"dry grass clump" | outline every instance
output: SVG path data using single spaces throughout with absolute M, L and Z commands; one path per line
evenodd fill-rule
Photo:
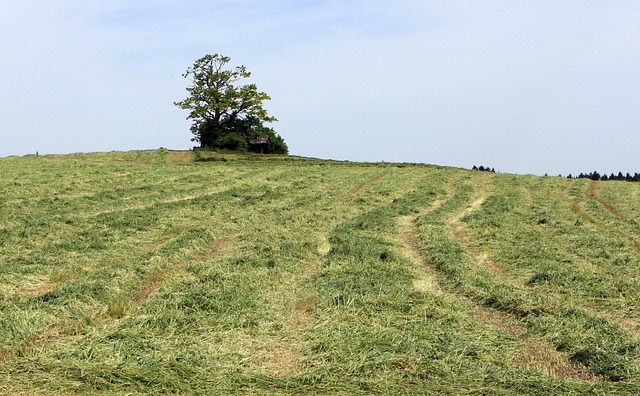
M 602 378 L 591 372 L 589 372 L 587 367 L 579 364 L 570 362 L 568 353 L 564 352 L 560 352 L 555 349 L 546 341 L 538 337 L 531 337 L 525 341 L 524 347 L 519 353 L 514 360 L 515 363 L 525 368 L 536 370 L 550 376 L 561 378 L 575 379 L 585 381 L 590 381 L 601 382 Z

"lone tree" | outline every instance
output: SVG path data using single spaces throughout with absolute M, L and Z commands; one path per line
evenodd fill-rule
M 191 79 L 192 85 L 187 88 L 189 97 L 174 104 L 182 109 L 191 111 L 187 119 L 194 121 L 191 130 L 194 136 L 191 141 L 199 142 L 201 147 L 220 148 L 239 150 L 249 149 L 249 141 L 261 136 L 267 136 L 266 152 L 273 153 L 286 154 L 288 149 L 282 138 L 271 128 L 265 127 L 262 123 L 278 121 L 275 117 L 269 116 L 261 103 L 271 99 L 265 92 L 258 92 L 255 84 L 240 85 L 239 81 L 250 77 L 251 73 L 243 66 L 227 69 L 230 58 L 217 54 L 205 56 L 199 59 L 182 76 Z

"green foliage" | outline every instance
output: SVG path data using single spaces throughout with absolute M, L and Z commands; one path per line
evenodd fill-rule
M 271 129 L 264 132 L 270 136 L 269 140 L 267 144 L 267 153 L 272 154 L 288 154 L 288 147 L 281 136 L 277 134 Z
M 216 54 L 205 56 L 197 60 L 192 67 L 189 67 L 183 77 L 192 79 L 192 86 L 186 88 L 190 96 L 174 104 L 182 109 L 190 111 L 188 118 L 194 121 L 191 130 L 194 135 L 193 141 L 199 142 L 202 147 L 238 150 L 248 150 L 248 140 L 265 133 L 273 137 L 274 142 L 269 145 L 269 153 L 284 154 L 288 151 L 284 142 L 271 128 L 264 127 L 263 123 L 277 121 L 275 117 L 269 116 L 262 103 L 271 99 L 265 92 L 258 92 L 255 84 L 239 85 L 239 81 L 252 76 L 243 65 L 232 69 L 225 68 L 230 61 L 229 57 Z
M 227 133 L 229 134 L 220 135 L 214 142 L 210 147 L 216 148 L 220 148 L 230 150 L 246 151 L 248 148 L 248 144 L 245 138 L 235 133 Z

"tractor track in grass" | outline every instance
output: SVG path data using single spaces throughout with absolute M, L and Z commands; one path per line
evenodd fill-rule
M 512 277 L 507 277 L 504 273 L 502 264 L 491 259 L 475 245 L 465 230 L 462 219 L 467 215 L 479 209 L 485 201 L 488 195 L 487 188 L 490 177 L 486 175 L 477 181 L 475 188 L 476 192 L 471 202 L 466 205 L 464 209 L 455 214 L 447 220 L 447 225 L 452 234 L 457 241 L 480 266 L 487 269 L 497 276 L 509 283 L 514 285 L 519 283 L 519 279 Z
M 555 198 L 559 200 L 563 200 L 567 198 L 569 188 L 571 187 L 572 181 L 571 179 L 565 179 L 565 180 L 559 188 L 555 191 L 553 195 Z
M 599 181 L 592 181 L 588 190 L 587 195 L 588 198 L 601 204 L 608 212 L 617 217 L 622 219 L 626 219 L 625 214 L 617 208 L 610 202 L 598 196 Z M 636 252 L 640 253 L 640 239 L 636 236 L 630 233 L 619 228 L 613 227 L 600 223 L 605 229 L 616 232 L 624 236 L 632 241 Z
M 266 368 L 265 373 L 279 378 L 293 374 L 300 368 L 306 342 L 300 335 L 310 326 L 313 320 L 313 312 L 318 303 L 318 297 L 314 292 L 308 289 L 306 282 L 317 273 L 319 265 L 330 250 L 328 239 L 320 235 L 317 250 L 318 257 L 306 262 L 290 290 L 294 295 L 289 308 L 289 317 L 285 325 L 289 335 L 284 343 L 281 338 L 266 347 L 267 352 L 265 360 Z
M 425 291 L 437 294 L 442 294 L 444 293 L 437 280 L 438 276 L 435 270 L 430 266 L 424 263 L 421 254 L 418 241 L 415 230 L 415 223 L 419 218 L 428 214 L 442 207 L 444 203 L 448 201 L 453 197 L 459 181 L 461 177 L 457 176 L 450 184 L 445 197 L 433 201 L 430 206 L 426 207 L 414 214 L 397 217 L 397 223 L 399 230 L 399 237 L 398 241 L 405 251 L 409 259 L 420 272 L 422 276 L 414 281 L 414 289 L 421 291 Z
M 525 351 L 516 357 L 516 363 L 521 364 L 558 377 L 575 379 L 592 382 L 600 382 L 604 379 L 593 373 L 584 365 L 569 362 L 569 355 L 565 352 L 559 352 L 546 340 L 540 337 L 526 335 L 524 339 L 525 343 Z M 477 264 L 492 271 L 502 281 L 520 291 L 527 292 L 521 285 L 521 279 L 505 276 L 502 272 L 502 265 L 487 259 L 486 255 L 478 249 L 464 231 L 464 224 L 460 221 L 464 216 L 480 208 L 486 196 L 486 179 L 477 181 L 475 198 L 462 210 L 450 217 L 448 224 L 451 232 L 457 241 L 474 260 Z M 573 300 L 571 306 L 589 315 L 618 325 L 623 328 L 634 338 L 638 337 L 638 323 L 632 320 L 627 320 L 600 312 Z M 553 308 L 556 296 L 547 294 L 545 297 Z M 505 315 L 495 314 L 503 319 Z M 523 327 L 523 335 L 527 329 Z M 614 228 L 599 224 L 603 227 Z M 592 218 L 592 222 L 598 222 Z
M 502 332 L 521 340 L 523 350 L 514 357 L 514 364 L 529 368 L 559 378 L 575 379 L 585 381 L 596 382 L 600 380 L 584 366 L 569 362 L 567 353 L 559 352 L 545 339 L 528 335 L 526 325 L 517 317 L 499 310 L 489 308 L 462 295 L 446 292 L 444 296 L 454 299 L 475 312 L 473 316 L 482 323 L 497 331 Z M 447 219 L 446 226 L 453 237 L 469 256 L 479 267 L 487 269 L 503 282 L 513 287 L 517 290 L 522 290 L 519 279 L 505 275 L 501 264 L 490 259 L 475 246 L 465 231 L 462 219 L 467 215 L 480 208 L 488 196 L 487 186 L 490 180 L 488 175 L 477 180 L 474 195 L 466 205 Z M 451 192 L 449 198 L 456 193 Z
M 17 299 L 24 298 L 37 298 L 45 294 L 54 290 L 61 285 L 88 273 L 98 270 L 118 262 L 127 261 L 146 254 L 178 237 L 179 233 L 176 235 L 171 234 L 159 238 L 136 250 L 132 253 L 127 253 L 114 258 L 108 258 L 82 268 L 77 270 L 73 270 L 54 276 L 62 280 L 56 280 L 50 279 L 41 281 L 15 293 Z M 257 172 L 246 179 L 243 179 L 239 184 L 235 184 L 231 187 L 218 188 L 186 196 L 170 198 L 153 202 L 149 204 L 139 205 L 84 214 L 78 214 L 69 218 L 70 220 L 85 219 L 89 219 L 109 214 L 122 213 L 139 210 L 144 210 L 164 205 L 189 202 L 201 198 L 213 196 L 222 193 L 238 186 L 249 185 L 257 178 L 263 178 L 269 175 L 278 174 L 282 172 L 271 172 L 267 174 L 261 174 Z M 212 220 L 201 221 L 198 225 L 189 226 L 189 229 L 197 228 L 198 226 L 210 224 Z M 230 216 L 223 216 L 222 221 L 232 217 Z M 186 230 L 177 228 L 182 231 Z
M 171 266 L 157 269 L 141 281 L 137 289 L 123 297 L 130 305 L 125 310 L 130 311 L 132 307 L 149 299 L 157 292 L 163 281 L 170 278 L 176 273 L 190 265 L 205 261 L 214 254 L 228 247 L 237 232 L 231 232 L 215 240 L 210 247 L 200 254 Z M 22 342 L 21 349 L 29 349 L 40 348 L 45 345 L 64 338 L 69 328 L 75 327 L 77 320 L 73 323 L 67 321 L 56 323 L 37 334 Z M 211 219 L 181 229 L 176 235 L 172 234 L 167 237 L 163 237 L 146 245 L 134 253 L 121 256 L 116 259 L 108 259 L 91 269 L 95 271 L 117 262 L 130 260 L 148 254 L 159 247 L 179 237 L 182 232 L 211 224 Z M 297 305 L 303 307 L 296 312 L 298 327 L 303 328 L 311 321 L 310 312 L 313 308 L 307 303 Z M 121 318 L 98 312 L 92 322 L 93 327 L 98 326 L 105 327 Z M 36 290 L 32 290 L 29 297 L 36 298 L 60 286 L 63 282 L 51 283 Z M 309 276 L 317 270 L 317 265 L 305 268 L 304 273 Z M 1 353 L 2 359 L 6 360 L 16 354 Z M 285 375 L 289 370 L 281 368 L 274 371 Z M 85 275 L 90 271 L 84 271 L 73 278 Z M 320 254 L 323 256 L 328 252 L 328 248 Z M 290 353 L 286 356 L 293 356 L 296 354 Z M 277 353 L 272 356 L 282 355 Z
M 132 302 L 139 303 L 149 299 L 152 295 L 156 293 L 163 281 L 169 278 L 173 275 L 189 266 L 207 261 L 213 255 L 222 250 L 226 249 L 236 233 L 230 233 L 218 239 L 208 248 L 204 252 L 189 260 L 179 262 L 172 266 L 158 270 L 142 281 L 140 287 L 130 297 Z
M 474 245 L 464 229 L 464 224 L 462 220 L 465 216 L 479 209 L 485 201 L 487 197 L 487 187 L 490 177 L 486 175 L 477 180 L 475 188 L 475 195 L 467 205 L 461 210 L 449 217 L 446 222 L 447 227 L 456 241 L 460 244 L 469 256 L 481 267 L 486 269 L 509 284 L 513 284 L 516 280 L 507 278 L 504 274 L 502 265 L 488 258 L 488 255 L 482 252 Z M 526 328 L 519 320 L 495 310 L 486 308 L 476 302 L 465 299 L 468 303 L 478 313 L 474 316 L 492 328 L 506 333 L 512 336 L 516 337 L 525 332 Z
M 72 271 L 65 275 L 61 276 L 64 280 L 56 281 L 51 280 L 45 281 L 34 287 L 22 291 L 18 294 L 29 299 L 36 298 L 40 298 L 44 295 L 54 290 L 62 285 L 79 277 L 106 267 L 117 262 L 128 261 L 141 256 L 145 255 L 177 237 L 177 236 L 160 238 L 140 248 L 134 252 L 121 255 L 117 257 L 103 260 L 98 263 L 87 267 L 77 271 Z
M 386 176 L 387 176 L 388 173 L 384 172 L 379 174 L 364 182 L 360 183 L 351 189 L 347 195 L 347 196 L 356 194 L 366 186 Z
M 152 241 L 132 252 L 123 254 L 117 257 L 104 259 L 94 264 L 88 265 L 80 270 L 70 272 L 61 276 L 62 280 L 56 281 L 51 279 L 33 287 L 22 291 L 16 294 L 28 299 L 39 298 L 64 284 L 72 281 L 80 277 L 102 269 L 118 263 L 130 261 L 150 253 L 162 246 L 175 240 L 180 237 L 182 233 L 200 228 L 211 224 L 211 221 L 202 221 L 187 227 L 177 227 L 171 230 L 161 237 Z M 224 216 L 222 220 L 227 220 L 230 216 Z
M 168 204 L 196 199 L 202 197 L 212 196 L 220 193 L 226 191 L 227 186 L 221 185 L 214 188 L 199 191 L 195 194 L 192 192 L 183 196 L 184 191 L 174 192 L 175 196 L 171 198 L 166 198 L 158 199 L 157 195 L 146 194 L 135 190 L 124 196 L 118 196 L 117 199 L 113 198 L 108 198 L 113 202 L 117 202 L 117 206 L 108 209 L 91 212 L 82 212 L 86 207 L 82 207 L 80 212 L 77 208 L 72 208 L 66 212 L 64 206 L 58 210 L 58 214 L 62 215 L 70 220 L 85 219 L 89 219 L 109 214 L 137 210 L 144 210 L 159 205 Z M 240 185 L 250 185 L 257 180 L 272 176 L 275 172 L 262 173 L 255 171 L 256 172 L 236 173 L 224 176 L 237 182 L 233 187 Z M 106 190 L 83 190 L 82 192 L 73 194 L 69 193 L 64 193 L 65 203 L 70 204 L 77 200 L 93 200 L 106 192 Z M 180 174 L 182 177 L 163 181 L 164 185 L 173 182 L 181 182 L 182 179 L 191 175 Z M 145 186 L 151 190 L 163 188 L 163 184 L 149 184 Z M 139 205 L 124 206 L 124 202 L 148 202 L 152 202 Z M 135 181 L 126 181 L 126 183 L 130 183 L 135 185 Z M 19 202 L 22 198 L 17 198 L 13 201 Z M 91 208 L 97 205 L 91 204 L 87 207 Z M 219 175 L 208 175 L 213 178 Z M 52 195 L 57 197 L 58 193 Z
M 384 172 L 364 182 L 359 183 L 355 186 L 346 194 L 344 194 L 337 199 L 337 201 L 343 201 L 347 199 L 351 195 L 355 195 L 367 185 L 378 180 L 387 175 L 388 173 Z M 323 193 L 318 193 L 318 194 L 306 197 L 299 200 L 294 203 L 301 204 L 310 201 L 323 195 Z M 325 186 L 324 189 L 325 192 L 330 191 L 340 184 L 340 181 L 335 181 L 330 184 Z M 321 204 L 323 205 L 316 206 L 313 210 L 324 209 L 326 208 L 331 204 Z
M 625 215 L 611 203 L 603 199 L 598 196 L 597 192 L 599 188 L 599 181 L 594 180 L 590 184 L 589 189 L 587 193 L 588 198 L 595 201 L 599 203 L 609 212 L 615 216 L 625 219 Z
M 399 234 L 398 240 L 407 257 L 419 271 L 420 275 L 414 282 L 413 286 L 416 291 L 426 292 L 441 296 L 449 300 L 455 301 L 474 312 L 474 317 L 489 327 L 514 337 L 518 336 L 525 331 L 525 327 L 517 320 L 481 306 L 463 295 L 456 294 L 452 292 L 438 280 L 439 276 L 436 270 L 430 265 L 424 261 L 419 245 L 415 223 L 419 218 L 437 210 L 454 197 L 461 177 L 457 176 L 450 184 L 445 197 L 435 200 L 430 206 L 423 209 L 416 214 L 398 217 L 397 221 Z
M 93 218 L 105 215 L 140 210 L 144 210 L 159 206 L 168 205 L 193 201 L 197 199 L 214 196 L 231 190 L 239 187 L 255 185 L 256 180 L 264 179 L 282 174 L 284 171 L 277 172 L 271 171 L 272 172 L 263 173 L 257 172 L 249 177 L 236 181 L 230 186 L 220 186 L 217 188 L 200 192 L 196 194 L 191 194 L 184 196 L 160 200 L 155 201 L 149 204 L 128 206 L 128 207 L 113 209 L 90 213 L 76 217 L 79 218 Z
M 640 240 L 638 237 L 623 229 L 606 224 L 596 219 L 587 212 L 579 200 L 575 200 L 571 207 L 573 212 L 579 217 L 597 229 L 600 229 L 615 233 L 623 237 L 632 243 L 634 248 L 635 252 L 640 253 Z M 626 219 L 625 214 L 618 209 L 611 203 L 601 198 L 596 194 L 599 186 L 599 181 L 592 181 L 585 195 L 587 199 L 599 203 L 604 209 L 615 217 L 621 219 Z
M 445 197 L 435 201 L 428 207 L 413 215 L 399 217 L 397 221 L 399 232 L 398 242 L 412 263 L 420 272 L 421 276 L 414 281 L 414 289 L 421 292 L 432 293 L 448 300 L 456 302 L 470 311 L 472 316 L 482 324 L 498 332 L 507 334 L 514 339 L 521 339 L 526 332 L 526 326 L 518 319 L 493 309 L 487 308 L 463 295 L 454 292 L 439 282 L 436 270 L 423 260 L 416 234 L 415 223 L 417 219 L 440 208 L 455 195 L 459 178 L 456 178 L 451 184 Z M 555 350 L 546 340 L 528 337 L 523 342 L 523 350 L 514 357 L 514 364 L 560 378 L 576 379 L 586 381 L 598 381 L 598 378 L 582 366 L 569 363 L 566 355 Z M 454 215 L 451 219 L 458 221 L 466 214 L 479 207 L 484 200 L 486 182 L 483 178 L 479 183 L 480 194 L 461 211 Z M 477 254 L 477 250 L 468 251 L 471 256 Z M 458 230 L 457 235 L 461 237 L 462 230 Z M 464 241 L 469 241 L 465 236 Z
M 610 322 L 618 325 L 625 329 L 636 338 L 640 336 L 640 324 L 636 319 L 617 316 L 599 311 L 591 306 L 584 304 L 584 300 L 576 301 L 574 298 L 569 301 L 570 306 L 580 310 L 594 317 L 602 318 Z M 614 232 L 621 232 L 620 230 L 602 223 L 591 217 L 584 209 L 578 200 L 573 200 L 571 207 L 571 211 L 581 219 L 595 227 L 604 229 Z M 592 181 L 586 194 L 587 198 L 598 201 L 601 204 L 611 213 L 617 217 L 621 218 L 625 218 L 624 214 L 616 209 L 615 206 L 597 197 L 597 190 L 599 185 L 597 181 Z M 552 196 L 559 201 L 567 201 L 571 199 L 567 192 L 571 186 L 573 181 L 571 179 L 567 179 Z M 559 296 L 553 295 L 546 296 L 551 300 L 557 300 Z M 582 259 L 574 255 L 574 260 L 581 261 Z M 623 232 L 628 237 L 633 238 L 630 234 Z
M 45 280 L 26 289 L 16 292 L 17 298 L 38 298 L 45 294 L 50 292 L 62 285 L 80 277 L 107 267 L 120 262 L 126 262 L 145 255 L 166 244 L 180 237 L 180 235 L 186 231 L 208 226 L 217 221 L 223 222 L 230 219 L 232 216 L 226 215 L 218 218 L 204 220 L 186 227 L 176 227 L 164 233 L 166 234 L 139 248 L 133 252 L 123 254 L 117 257 L 104 259 L 86 266 L 78 270 L 70 271 L 61 275 L 56 276 L 62 280 Z M 285 171 L 279 172 L 271 172 L 267 174 L 256 174 L 236 185 L 222 189 L 209 190 L 209 191 L 183 197 L 176 197 L 167 199 L 149 204 L 99 212 L 79 216 L 90 218 L 111 213 L 120 213 L 134 210 L 147 209 L 152 207 L 174 203 L 185 203 L 196 199 L 215 195 L 243 185 L 249 184 L 258 176 L 263 178 L 273 174 L 280 174 Z
M 352 188 L 345 194 L 336 199 L 336 202 L 341 202 L 345 201 L 351 197 L 358 194 L 363 188 L 372 183 L 388 175 L 388 172 L 383 172 L 363 182 L 359 183 Z M 334 203 L 327 203 L 315 207 L 314 210 L 326 209 Z M 328 190 L 331 189 L 335 184 L 326 189 Z
M 91 319 L 91 327 L 106 327 L 116 322 L 135 306 L 151 298 L 158 290 L 162 282 L 188 266 L 206 261 L 213 255 L 227 247 L 235 234 L 230 233 L 214 241 L 212 245 L 203 252 L 187 260 L 179 262 L 169 267 L 160 269 L 142 280 L 138 288 L 125 296 L 123 301 L 127 304 L 126 311 L 121 314 L 115 315 L 109 313 L 109 308 L 105 311 L 94 312 L 95 317 Z M 39 332 L 22 340 L 18 346 L 12 350 L 0 350 L 0 363 L 21 356 L 27 356 L 33 351 L 40 350 L 49 344 L 53 344 L 70 337 L 81 337 L 86 335 L 88 329 L 82 330 L 80 324 L 87 316 L 71 320 L 65 320 L 55 323 Z
M 302 269 L 302 273 L 292 289 L 295 295 L 290 308 L 291 316 L 288 322 L 287 327 L 291 335 L 288 343 L 280 343 L 272 348 L 266 362 L 268 367 L 267 374 L 279 377 L 290 375 L 296 372 L 301 366 L 301 359 L 303 358 L 306 341 L 300 339 L 300 335 L 313 324 L 313 312 L 318 303 L 318 296 L 314 290 L 309 290 L 307 283 L 311 279 L 316 276 L 322 263 L 331 250 L 331 245 L 329 241 L 330 236 L 339 224 L 353 218 L 351 216 L 346 219 L 336 219 L 327 228 L 325 232 L 318 234 L 316 242 L 316 250 L 317 256 L 305 263 Z M 330 203 L 314 207 L 312 210 L 329 209 L 333 206 L 359 194 L 366 187 L 388 175 L 386 171 L 363 182 L 358 183 L 346 193 Z M 404 196 L 410 187 L 409 185 L 398 197 Z M 335 182 L 326 189 L 328 190 L 336 186 Z
M 317 274 L 321 263 L 329 253 L 331 249 L 329 237 L 335 229 L 344 219 L 332 223 L 326 231 L 318 236 L 316 243 L 317 247 L 316 252 L 318 256 L 304 264 L 300 277 L 293 288 L 293 292 L 297 294 L 291 304 L 290 310 L 291 316 L 287 326 L 292 335 L 288 343 L 280 343 L 272 348 L 266 361 L 268 368 L 265 373 L 278 377 L 290 375 L 294 373 L 299 369 L 301 360 L 304 354 L 304 341 L 297 339 L 299 335 L 313 323 L 313 312 L 317 305 L 318 296 L 305 285 L 311 278 Z M 359 194 L 362 189 L 386 176 L 386 171 L 356 185 L 343 195 L 331 203 L 316 206 L 311 210 L 327 209 L 339 202 L 343 202 L 352 196 Z M 336 184 L 326 187 L 326 191 L 332 189 Z
M 157 269 L 141 281 L 137 289 L 123 297 L 127 302 L 126 312 L 130 311 L 135 305 L 143 303 L 157 293 L 163 281 L 169 279 L 177 272 L 192 264 L 204 261 L 213 254 L 227 247 L 235 234 L 231 233 L 224 236 L 215 241 L 212 246 L 203 253 L 191 259 L 186 260 L 171 266 Z M 67 321 L 55 323 L 37 334 L 22 342 L 19 349 L 23 351 L 42 349 L 47 345 L 59 342 L 70 337 L 82 337 L 88 329 L 75 332 L 69 329 L 80 327 L 78 321 L 71 321 Z M 296 342 L 289 345 L 277 347 L 270 355 L 273 368 L 270 372 L 275 375 L 280 376 L 289 374 L 296 367 L 302 352 L 302 348 L 296 348 Z M 181 235 L 172 235 L 168 237 L 163 237 L 146 245 L 134 253 L 129 253 L 114 259 L 109 259 L 92 268 L 96 270 L 122 260 L 127 261 L 145 255 Z M 302 298 L 296 304 L 294 326 L 301 330 L 308 326 L 311 321 L 311 312 L 316 303 L 312 299 Z M 118 322 L 121 316 L 113 316 L 109 314 L 107 309 L 107 313 L 101 312 L 95 313 L 96 317 L 92 320 L 91 327 L 106 327 Z M 63 282 L 49 284 L 38 291 L 34 290 L 30 293 L 37 297 L 60 286 Z M 321 238 L 318 248 L 321 260 L 329 250 L 327 238 Z M 358 194 L 364 186 L 383 177 L 379 176 L 360 184 L 350 190 L 351 195 Z M 313 275 L 317 270 L 317 264 L 305 267 L 303 271 L 306 278 Z M 0 360 L 8 360 L 24 353 L 11 353 L 7 351 L 0 353 Z M 179 199 L 168 199 L 163 202 L 176 202 L 188 200 L 183 197 Z M 201 223 L 204 225 L 212 223 L 210 219 Z M 197 228 L 200 223 L 188 227 L 190 229 Z M 86 275 L 87 270 L 76 276 Z M 268 210 L 276 209 L 271 206 Z M 280 202 L 279 206 L 285 205 Z M 196 197 L 187 197 L 191 199 Z

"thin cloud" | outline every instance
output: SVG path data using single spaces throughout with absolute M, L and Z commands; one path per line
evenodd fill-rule
M 266 105 L 281 121 L 275 125 L 295 154 L 353 160 L 426 162 L 457 166 L 490 165 L 499 170 L 526 173 L 574 173 L 593 168 L 606 172 L 622 170 L 638 171 L 632 147 L 637 147 L 639 87 L 640 4 L 630 1 L 603 2 L 597 1 L 415 1 L 238 1 L 75 1 L 55 4 L 41 0 L 8 5 L 0 17 L 0 49 L 7 55 L 0 66 L 3 104 L 0 155 L 34 152 L 58 152 L 190 146 L 187 116 L 170 104 L 186 95 L 181 74 L 195 59 L 207 53 L 222 53 L 253 71 L 253 80 L 274 99 Z

